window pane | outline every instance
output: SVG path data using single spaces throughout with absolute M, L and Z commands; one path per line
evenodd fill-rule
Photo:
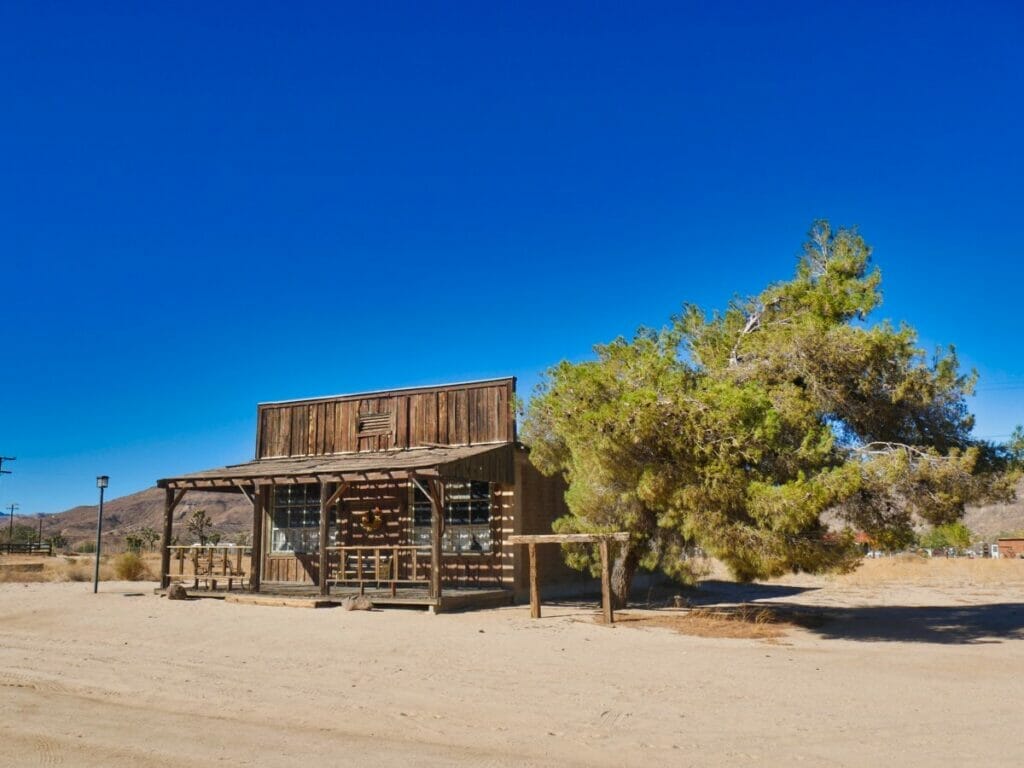
M 413 509 L 414 515 L 414 526 L 425 526 L 429 527 L 431 523 L 432 513 L 432 506 L 428 503 L 416 502 Z

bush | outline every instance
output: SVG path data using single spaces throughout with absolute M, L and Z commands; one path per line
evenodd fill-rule
M 66 580 L 74 582 L 84 582 L 93 580 L 93 570 L 89 568 L 86 563 L 68 562 L 65 567 L 64 574 Z
M 147 566 L 139 555 L 134 552 L 127 552 L 117 557 L 114 566 L 116 574 L 118 579 L 122 580 L 135 581 L 144 580 L 149 578 L 149 572 Z
M 74 549 L 77 553 L 86 554 L 90 554 L 95 553 L 95 543 L 86 541 L 88 542 L 82 542 L 76 545 Z

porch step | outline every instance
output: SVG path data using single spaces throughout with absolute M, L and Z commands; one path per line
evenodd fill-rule
M 339 605 L 339 600 L 335 599 L 289 597 L 255 594 L 227 594 L 224 598 L 225 603 L 236 603 L 250 605 L 305 608 L 324 608 L 335 607 Z

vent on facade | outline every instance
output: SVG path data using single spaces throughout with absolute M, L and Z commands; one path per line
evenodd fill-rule
M 390 413 L 386 412 L 384 413 L 369 413 L 359 414 L 358 421 L 358 432 L 359 436 L 366 436 L 386 434 L 392 432 L 392 421 Z

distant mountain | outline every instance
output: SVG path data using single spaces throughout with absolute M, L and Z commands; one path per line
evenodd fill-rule
M 240 533 L 252 534 L 252 506 L 244 495 L 218 492 L 190 491 L 174 511 L 174 533 L 185 540 L 187 536 L 186 525 L 194 510 L 203 508 L 212 520 L 211 530 L 220 533 L 226 541 L 232 541 Z M 148 526 L 162 533 L 165 497 L 164 489 L 153 488 L 104 502 L 103 542 L 120 543 L 127 534 Z M 94 541 L 97 516 L 97 505 L 75 507 L 60 513 L 44 516 L 42 524 L 44 537 L 61 532 L 72 546 L 87 541 Z M 20 518 L 16 516 L 15 522 L 35 527 L 39 524 L 36 518 Z
M 994 504 L 968 508 L 964 520 L 965 525 L 972 531 L 977 538 L 992 542 L 999 534 L 1024 531 L 1024 481 L 1017 488 L 1017 499 L 1013 502 L 1006 504 Z
M 213 521 L 212 530 L 218 532 L 229 542 L 239 534 L 252 534 L 252 506 L 242 494 L 190 491 L 176 509 L 174 516 L 174 532 L 185 541 L 187 520 L 196 509 L 204 509 Z M 148 526 L 162 533 L 165 491 L 154 487 L 104 503 L 104 541 L 120 544 L 127 534 Z M 995 504 L 968 508 L 964 522 L 978 539 L 992 541 L 1001 533 L 1024 530 L 1024 481 L 1017 489 L 1017 500 L 1008 504 Z M 62 531 L 71 546 L 95 539 L 97 506 L 77 506 L 64 512 L 45 516 L 43 520 L 43 537 Z M 35 527 L 38 523 L 36 518 L 16 517 L 15 522 Z

